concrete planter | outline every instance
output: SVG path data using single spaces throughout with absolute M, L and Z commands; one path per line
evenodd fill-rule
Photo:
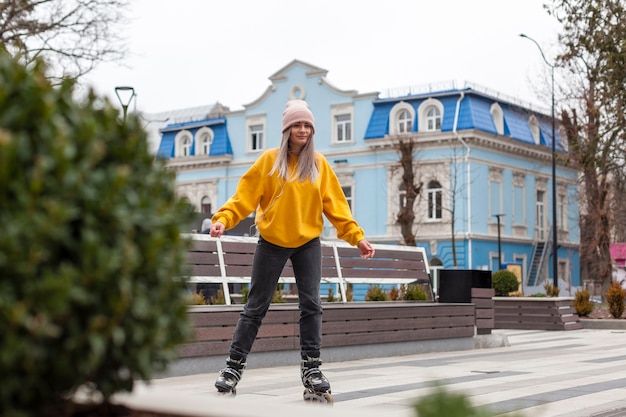
M 582 326 L 576 311 L 573 305 L 574 297 L 494 297 L 495 317 L 495 329 L 504 329 L 543 330 L 568 330 L 581 329 Z

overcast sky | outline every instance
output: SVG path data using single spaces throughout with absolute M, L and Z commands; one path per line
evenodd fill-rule
M 152 0 L 136 0 L 128 13 L 132 24 L 125 30 L 131 53 L 123 63 L 101 65 L 85 81 L 94 87 L 98 93 L 108 95 L 116 104 L 115 86 L 133 86 L 138 97 L 131 107 L 146 113 L 155 113 L 220 102 L 234 110 L 257 99 L 270 84 L 268 77 L 295 59 L 329 70 L 326 79 L 337 88 L 355 90 L 362 93 L 451 81 L 461 88 L 466 81 L 549 109 L 549 72 L 536 45 L 518 35 L 523 32 L 540 43 L 548 60 L 552 62 L 557 51 L 556 44 L 559 25 L 542 7 L 545 0 L 312 0 L 308 1 L 290 0 L 179 0 L 165 3 Z

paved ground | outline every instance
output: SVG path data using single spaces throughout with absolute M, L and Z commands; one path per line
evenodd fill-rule
M 227 409 L 223 405 L 223 399 L 215 396 L 213 386 L 216 373 L 158 379 L 148 387 L 140 387 L 126 400 L 135 403 L 165 401 L 176 409 L 174 402 L 197 403 L 208 410 L 222 410 L 211 415 L 253 416 L 290 414 L 309 415 L 416 417 L 411 404 L 431 392 L 434 386 L 442 386 L 447 390 L 466 394 L 473 405 L 486 407 L 498 415 L 512 415 L 530 417 L 609 417 L 626 416 L 626 330 L 583 329 L 557 332 L 497 330 L 493 332 L 506 336 L 511 346 L 504 347 L 357 360 L 324 364 L 323 370 L 331 382 L 335 406 L 321 413 L 316 407 L 303 406 L 298 365 L 246 370 L 237 397 L 227 399 Z M 175 400 L 176 394 L 184 394 L 185 400 Z M 240 410 L 252 410 L 246 414 Z

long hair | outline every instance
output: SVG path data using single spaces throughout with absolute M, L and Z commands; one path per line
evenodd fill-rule
M 319 175 L 319 171 L 315 157 L 315 152 L 313 138 L 313 132 L 301 151 L 298 162 L 297 172 L 290 179 L 289 174 L 289 139 L 291 129 L 287 129 L 283 134 L 280 146 L 276 160 L 269 174 L 270 175 L 276 172 L 286 181 L 291 181 L 299 178 L 300 182 L 304 182 L 308 177 L 313 184 Z

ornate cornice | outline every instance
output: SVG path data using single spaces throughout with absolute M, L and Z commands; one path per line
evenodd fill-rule
M 229 164 L 233 160 L 233 156 L 231 155 L 209 156 L 203 155 L 201 156 L 179 157 L 169 159 L 165 165 L 166 169 L 178 172 L 197 170 L 217 167 Z

